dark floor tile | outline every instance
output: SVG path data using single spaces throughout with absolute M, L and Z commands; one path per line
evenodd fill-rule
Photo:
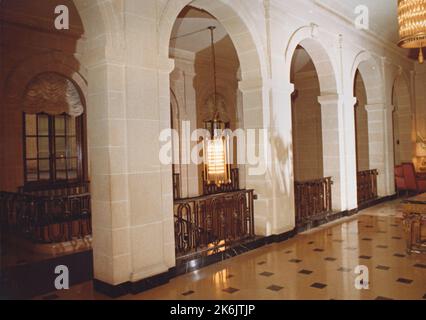
M 299 259 L 298 259 L 292 259 L 288 261 L 291 263 L 299 263 L 303 261 Z
M 287 254 L 291 254 L 293 252 L 290 250 L 286 251 L 283 253 Z
M 319 252 L 324 252 L 324 249 L 317 248 L 312 251 Z
M 277 292 L 283 290 L 281 289 L 285 289 L 283 287 L 276 285 L 272 285 L 270 286 L 266 289 Z
M 354 251 L 358 249 L 359 248 L 353 247 L 347 247 L 343 249 L 346 249 L 344 250 Z
M 390 267 L 381 265 L 379 265 L 375 268 L 379 270 L 387 271 L 391 268 Z
M 369 260 L 373 257 L 370 256 L 363 255 L 359 256 L 359 259 Z
M 314 241 L 310 241 L 309 243 L 308 241 L 308 245 L 311 245 L 315 243 Z
M 395 253 L 394 256 L 396 257 L 403 258 L 407 256 L 404 254 L 399 253 Z
M 424 269 L 426 269 L 426 265 L 422 264 L 415 264 L 414 267 Z
M 308 275 L 312 274 L 313 272 L 313 271 L 302 269 L 304 270 L 299 271 L 299 274 Z
M 227 293 L 232 294 L 239 291 L 240 290 L 232 287 L 228 287 L 230 288 L 223 289 L 222 291 Z
M 373 241 L 373 239 L 369 238 L 362 238 L 363 241 Z
M 346 268 L 342 267 L 340 268 L 336 271 L 345 272 L 350 272 L 353 270 L 350 268 Z
M 235 277 L 235 276 L 231 274 L 229 275 L 225 278 L 230 279 Z
M 366 225 L 365 228 L 374 228 L 374 226 L 370 225 Z
M 410 279 L 400 278 L 396 280 L 398 281 L 397 282 L 405 284 L 410 284 L 414 281 Z
M 394 300 L 394 299 L 381 296 L 379 296 L 374 299 L 376 300 Z
M 311 285 L 311 287 L 319 289 L 325 289 L 323 288 L 327 287 L 327 285 L 322 283 L 315 283 Z
M 183 293 L 182 294 L 183 296 L 187 296 L 191 295 L 195 293 L 195 292 L 191 290 Z
M 45 296 L 41 299 L 46 300 L 55 300 L 59 298 L 60 297 L 56 294 L 52 294 Z
M 388 249 L 388 246 L 384 245 L 378 245 L 377 248 L 382 249 Z
M 260 275 L 266 277 L 270 277 L 274 275 L 274 273 L 268 272 L 263 272 L 258 275 Z
M 266 263 L 266 261 L 262 261 L 257 264 L 259 265 L 265 265 Z
M 423 299 L 426 299 L 426 293 L 423 297 Z
M 323 260 L 332 262 L 338 260 L 335 258 L 331 257 L 327 257 Z

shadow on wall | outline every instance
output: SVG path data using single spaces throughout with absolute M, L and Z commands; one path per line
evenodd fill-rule
M 287 143 L 283 140 L 275 129 L 271 129 L 270 136 L 270 143 L 272 147 L 273 158 L 276 162 L 274 166 L 274 173 L 268 172 L 268 177 L 277 179 L 279 188 L 279 193 L 282 194 L 290 195 L 293 189 L 292 183 L 294 183 L 293 179 L 294 177 L 293 172 L 289 172 L 289 161 L 292 161 L 292 145 Z M 271 127 L 274 128 L 276 127 L 275 121 L 273 119 Z

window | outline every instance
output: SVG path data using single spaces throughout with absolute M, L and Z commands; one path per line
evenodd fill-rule
M 24 114 L 24 130 L 25 136 L 24 140 L 25 180 L 25 184 L 39 183 L 74 182 L 83 180 L 82 145 L 83 121 L 81 116 L 75 118 L 65 114 L 52 116 L 44 113 L 34 114 Z

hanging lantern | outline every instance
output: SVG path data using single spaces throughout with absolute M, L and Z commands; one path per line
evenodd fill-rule
M 400 41 L 398 44 L 400 47 L 409 49 L 418 48 L 420 49 L 419 58 L 419 64 L 424 62 L 423 52 L 422 49 L 426 43 L 426 0 L 398 0 L 398 15 L 399 27 Z
M 204 148 L 203 152 L 204 156 L 204 180 L 209 185 L 214 184 L 219 187 L 222 185 L 231 183 L 231 169 L 229 153 L 230 145 L 230 138 L 225 131 L 229 125 L 219 119 L 218 112 L 213 120 L 205 121 L 205 129 L 209 131 L 211 137 L 204 137 Z
M 219 187 L 222 185 L 231 183 L 231 169 L 229 153 L 230 141 L 230 137 L 226 134 L 225 129 L 229 128 L 229 123 L 226 123 L 220 119 L 217 101 L 217 85 L 216 62 L 214 42 L 214 33 L 215 27 L 213 26 L 208 28 L 211 34 L 211 47 L 212 53 L 213 75 L 214 90 L 213 103 L 216 110 L 213 119 L 204 121 L 205 129 L 210 133 L 210 137 L 204 137 L 203 153 L 204 157 L 204 179 L 206 184 L 210 185 L 214 184 Z

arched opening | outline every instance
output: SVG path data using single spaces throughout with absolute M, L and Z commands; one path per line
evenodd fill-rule
M 354 91 L 356 100 L 355 109 L 356 152 L 357 168 L 357 187 L 358 205 L 361 206 L 377 198 L 377 170 L 371 169 L 370 166 L 370 154 L 369 131 L 369 125 L 367 108 L 367 94 L 365 84 L 362 76 L 359 70 L 357 70 L 354 83 Z
M 245 73 L 239 57 L 241 52 L 224 25 L 209 10 L 192 5 L 183 8 L 177 17 L 173 27 L 170 40 L 169 56 L 174 62 L 174 69 L 170 74 L 172 116 L 179 113 L 179 124 L 173 119 L 171 128 L 177 130 L 172 141 L 178 159 L 177 163 L 173 163 L 175 240 L 177 261 L 186 260 L 193 254 L 209 254 L 243 241 L 249 241 L 255 237 L 254 204 L 253 191 L 245 189 L 246 172 L 244 163 L 238 158 L 238 147 L 245 147 L 245 135 L 242 130 L 245 126 L 245 115 L 243 111 L 242 93 L 239 87 L 240 76 Z M 203 161 L 196 163 L 194 155 L 201 156 L 204 152 L 201 135 L 197 133 L 196 139 L 189 140 L 195 129 L 208 129 L 206 122 L 217 118 L 224 122 L 226 129 L 233 133 L 231 146 L 230 181 L 221 185 L 209 184 L 205 178 L 206 165 Z M 242 136 L 234 135 L 239 129 Z M 209 27 L 215 27 L 212 32 Z M 213 34 L 213 47 L 211 42 Z
M 356 99 L 355 110 L 355 118 L 356 140 L 357 164 L 357 172 L 361 171 L 365 171 L 370 169 L 369 153 L 369 146 L 368 123 L 368 115 L 366 110 L 367 100 L 365 86 L 364 82 L 360 73 L 357 71 L 354 84 L 355 86 L 354 90 Z
M 386 138 L 384 133 L 385 123 L 384 115 L 385 111 L 385 106 L 382 93 L 383 85 L 378 68 L 373 58 L 366 53 L 361 53 L 357 58 L 353 70 L 353 92 L 356 99 L 354 115 L 356 138 L 357 188 L 357 197 L 358 207 L 362 207 L 367 205 L 386 193 L 385 189 L 387 173 L 386 168 L 387 164 L 383 153 Z
M 293 55 L 291 69 L 291 81 L 294 85 L 295 90 L 292 96 L 292 117 L 295 193 L 296 223 L 297 227 L 304 227 L 312 223 L 317 219 L 322 219 L 333 212 L 332 190 L 334 179 L 339 185 L 339 168 L 333 168 L 332 162 L 336 161 L 336 156 L 327 153 L 333 143 L 330 134 L 334 134 L 332 126 L 336 124 L 329 118 L 337 116 L 330 113 L 330 109 L 337 107 L 335 79 L 333 69 L 323 48 L 311 38 L 303 41 L 296 48 Z M 336 194 L 339 198 L 339 193 L 336 188 Z
M 320 96 L 320 87 L 317 72 L 312 60 L 303 48 L 297 48 L 293 58 L 291 82 L 294 84 L 295 90 L 292 96 L 293 139 L 294 175 L 296 181 L 302 181 L 319 179 L 323 177 L 323 160 L 321 108 L 317 98 Z

